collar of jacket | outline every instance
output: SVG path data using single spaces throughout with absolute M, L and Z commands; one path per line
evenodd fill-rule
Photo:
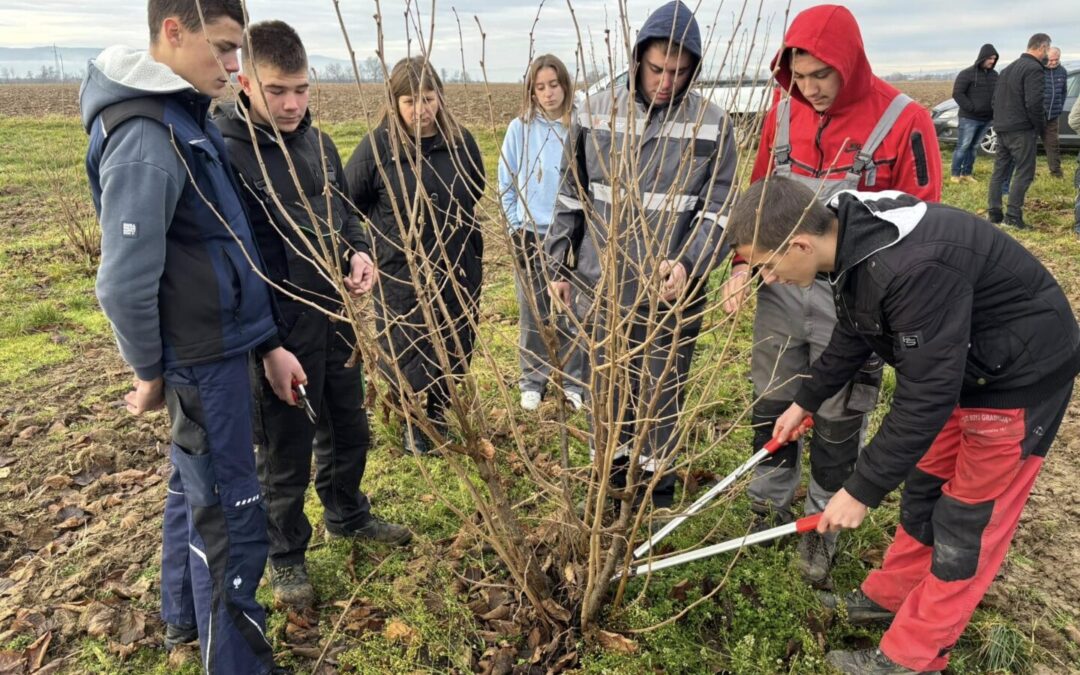
M 876 192 L 864 192 L 847 190 L 837 193 L 828 203 L 828 207 L 837 215 L 838 227 L 834 271 L 829 275 L 831 283 L 838 284 L 847 273 L 875 254 L 897 244 L 911 233 L 926 214 L 927 206 L 925 202 L 903 192 L 892 190 Z

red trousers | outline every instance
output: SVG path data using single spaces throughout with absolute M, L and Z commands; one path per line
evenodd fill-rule
M 941 670 L 947 665 L 950 652 L 1002 564 L 1027 499 L 1071 397 L 1072 384 L 1034 407 L 1015 409 L 957 408 L 906 482 L 901 499 L 901 522 L 880 569 L 871 573 L 861 587 L 871 600 L 897 614 L 882 639 L 879 649 L 894 662 L 917 671 Z

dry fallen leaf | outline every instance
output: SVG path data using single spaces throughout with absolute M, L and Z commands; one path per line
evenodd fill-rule
M 596 635 L 600 644 L 605 650 L 626 654 L 633 654 L 637 652 L 639 648 L 639 644 L 620 634 L 600 630 Z
M 395 619 L 387 623 L 384 631 L 384 635 L 387 640 L 391 642 L 396 642 L 411 643 L 417 636 L 417 631 L 402 621 Z
M 487 439 L 481 439 L 480 442 L 482 456 L 487 459 L 492 460 L 495 458 L 496 452 L 494 445 Z

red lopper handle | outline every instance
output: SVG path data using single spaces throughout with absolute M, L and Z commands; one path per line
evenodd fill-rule
M 773 438 L 762 447 L 766 451 L 770 454 L 774 454 L 785 444 L 780 442 L 777 438 Z M 814 426 L 813 418 L 810 416 L 806 416 L 800 425 L 799 435 L 801 435 L 810 429 Z
M 813 515 L 798 519 L 796 522 L 796 533 L 803 534 L 816 530 L 822 516 L 821 512 Z

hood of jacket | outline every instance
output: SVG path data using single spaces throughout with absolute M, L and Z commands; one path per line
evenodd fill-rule
M 248 96 L 243 92 L 239 92 L 237 101 L 226 101 L 219 104 L 213 114 L 213 119 L 225 138 L 232 139 L 247 143 L 251 143 L 251 136 L 248 126 L 249 112 L 251 108 Z M 278 141 L 271 126 L 254 123 L 255 137 L 260 147 L 276 146 Z M 281 136 L 286 143 L 307 133 L 311 126 L 311 115 L 309 110 L 305 114 L 301 122 L 295 130 L 288 132 L 281 132 Z
M 702 61 L 703 49 L 699 27 L 692 10 L 680 0 L 675 0 L 660 7 L 651 13 L 639 31 L 633 50 L 633 63 L 636 77 L 637 69 L 640 62 L 642 46 L 650 40 L 657 39 L 673 40 L 694 58 L 692 66 L 693 74 L 682 91 L 676 92 L 668 105 L 676 105 L 691 87 L 698 74 L 698 67 Z M 640 87 L 638 88 L 640 98 Z
M 840 75 L 843 87 L 828 112 L 833 113 L 860 102 L 870 93 L 874 76 L 866 55 L 859 27 L 854 17 L 847 8 L 837 5 L 820 5 L 805 10 L 795 17 L 784 38 L 783 45 L 771 64 L 776 74 L 776 79 L 782 89 L 791 91 L 791 96 L 810 106 L 797 87 L 792 87 L 792 74 L 790 62 L 792 47 L 807 52 L 836 70 Z
M 984 60 L 991 57 L 996 57 L 1000 60 L 999 54 L 993 45 L 989 43 L 982 45 L 974 65 L 979 69 Z
M 198 95 L 192 85 L 174 72 L 169 67 L 154 60 L 147 50 L 137 50 L 122 46 L 113 46 L 104 50 L 95 58 L 88 62 L 87 73 L 81 85 L 79 95 L 83 126 L 88 131 L 99 113 L 105 108 L 121 101 L 153 95 L 169 94 L 188 91 Z
M 841 226 L 838 232 L 834 272 L 829 275 L 833 283 L 838 283 L 846 273 L 873 255 L 898 243 L 911 233 L 926 214 L 927 208 L 926 203 L 911 195 L 895 190 L 872 192 L 846 190 L 838 193 L 829 200 L 827 206 L 837 213 Z

